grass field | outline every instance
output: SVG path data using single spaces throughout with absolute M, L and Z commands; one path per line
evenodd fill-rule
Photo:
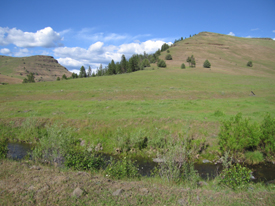
M 173 57 L 173 61 L 167 61 L 168 68 L 159 68 L 153 64 L 145 70 L 127 74 L 90 78 L 74 79 L 66 81 L 42 82 L 31 84 L 2 85 L 0 89 L 1 123 L 21 122 L 28 118 L 38 119 L 43 122 L 58 122 L 77 129 L 80 137 L 92 141 L 103 141 L 108 149 L 112 150 L 115 143 L 112 133 L 120 127 L 129 132 L 134 130 L 145 129 L 149 134 L 154 133 L 155 128 L 164 129 L 175 135 L 189 127 L 192 135 L 197 138 L 204 137 L 215 145 L 216 139 L 219 129 L 220 121 L 228 119 L 240 112 L 253 121 L 261 121 L 267 111 L 275 117 L 275 66 L 273 56 L 275 49 L 275 42 L 269 40 L 240 38 L 210 33 L 201 33 L 193 37 L 176 43 L 177 44 L 169 49 Z M 196 57 L 197 67 L 193 68 L 180 69 L 181 62 L 185 62 L 186 57 L 192 54 Z M 202 67 L 203 59 L 208 59 L 213 66 L 209 69 Z M 244 66 L 251 58 L 254 64 L 253 68 Z M 161 58 L 165 56 L 166 52 L 162 52 Z M 252 96 L 251 90 L 257 95 Z M 226 47 L 226 50 L 219 47 Z M 219 56 L 224 56 L 221 60 Z

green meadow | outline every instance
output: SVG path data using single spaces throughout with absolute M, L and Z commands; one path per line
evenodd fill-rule
M 1 123 L 11 126 L 10 122 L 23 122 L 29 118 L 46 123 L 56 123 L 75 128 L 78 136 L 92 142 L 104 142 L 107 152 L 111 152 L 115 146 L 115 140 L 112 133 L 121 128 L 126 131 L 132 131 L 141 129 L 152 135 L 155 128 L 164 129 L 173 134 L 177 134 L 191 127 L 190 131 L 195 138 L 204 137 L 215 145 L 219 129 L 220 121 L 228 119 L 240 112 L 246 117 L 254 121 L 261 121 L 267 112 L 275 117 L 275 87 L 274 76 L 270 75 L 264 76 L 239 75 L 216 72 L 203 68 L 193 68 L 181 69 L 176 67 L 160 68 L 153 65 L 145 70 L 127 74 L 67 80 L 68 81 L 43 82 L 32 84 L 18 84 L 1 86 L 0 94 L 1 104 L 0 110 L 1 114 Z M 26 141 L 32 137 L 24 137 Z M 252 96 L 251 90 L 257 95 Z

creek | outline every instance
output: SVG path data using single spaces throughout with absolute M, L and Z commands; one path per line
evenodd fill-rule
M 275 164 L 267 163 L 261 163 L 263 164 L 253 165 L 247 165 L 247 167 L 251 169 L 253 172 L 253 176 L 255 177 L 254 182 L 261 182 L 259 181 L 266 182 L 271 180 L 275 180 Z M 212 179 L 216 177 L 222 169 L 222 165 L 220 164 L 204 163 L 195 163 L 194 165 L 195 171 L 196 169 L 200 176 L 203 180 Z M 24 158 L 28 153 L 31 156 L 32 147 L 35 146 L 30 144 L 24 143 L 8 143 L 8 155 L 7 153 L 8 158 L 17 159 L 19 160 Z M 154 163 L 152 159 L 140 158 L 135 158 L 136 162 L 138 166 L 140 174 L 143 176 L 151 176 L 151 171 L 155 170 L 153 169 L 159 165 L 155 161 Z M 110 155 L 103 155 L 105 156 L 107 161 L 110 157 Z

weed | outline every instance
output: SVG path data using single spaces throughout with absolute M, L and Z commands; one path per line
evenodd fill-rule
M 0 159 L 6 158 L 7 157 L 8 147 L 7 149 L 7 144 L 6 140 L 0 140 Z
M 225 185 L 235 190 L 238 189 L 246 188 L 250 180 L 250 176 L 252 171 L 245 167 L 246 166 L 242 166 L 239 164 L 235 164 L 237 165 L 234 165 L 229 168 L 225 168 L 222 172 L 221 174 L 222 178 L 220 182 L 220 183 Z
M 140 178 L 140 174 L 138 173 L 138 169 L 136 165 L 135 167 L 135 162 L 130 159 L 126 156 L 119 160 L 116 160 L 112 158 L 109 161 L 109 163 L 107 167 L 104 172 L 106 176 L 114 179 L 133 178 Z
M 258 164 L 264 161 L 264 159 L 263 154 L 259 151 L 252 151 L 254 152 L 249 151 L 245 153 L 246 162 L 249 164 Z

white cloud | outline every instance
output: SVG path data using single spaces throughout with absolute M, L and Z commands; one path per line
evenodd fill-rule
M 23 49 L 19 49 L 19 51 L 15 52 L 13 56 L 18 57 L 29 56 L 30 54 L 29 50 L 25 48 Z
M 251 29 L 251 31 L 255 31 L 260 29 L 258 28 L 254 28 L 256 29 Z
M 231 32 L 227 35 L 234 36 L 236 35 L 232 32 Z
M 39 30 L 35 33 L 29 32 L 24 32 L 21 30 L 14 28 L 10 29 L 8 28 L 4 28 L 0 27 L 0 45 L 4 45 L 13 44 L 19 47 L 46 47 L 46 48 L 62 46 L 61 42 L 62 38 L 60 34 L 54 31 L 51 27 L 47 27 L 43 29 Z
M 128 58 L 135 54 L 143 54 L 144 51 L 149 54 L 154 52 L 161 48 L 161 46 L 166 42 L 159 40 L 150 40 L 140 43 L 134 43 L 124 44 L 117 46 L 112 45 L 104 46 L 104 43 L 99 41 L 93 44 L 87 49 L 79 47 L 63 47 L 55 48 L 54 51 L 55 56 L 60 57 L 57 59 L 59 63 L 67 67 L 81 67 L 83 64 L 86 68 L 89 64 L 93 68 L 98 67 L 101 63 L 106 65 L 106 64 L 110 63 L 112 59 L 116 62 L 120 61 L 123 54 Z M 172 44 L 170 41 L 168 44 Z
M 244 37 L 246 38 L 253 38 L 253 37 L 249 35 L 249 36 Z
M 0 50 L 0 53 L 8 55 L 12 53 L 11 52 L 8 48 L 4 48 Z
M 275 40 L 275 38 L 272 39 Z
M 85 28 L 83 29 L 77 33 L 77 36 L 78 38 L 83 40 L 83 39 L 95 42 L 100 41 L 106 42 L 109 41 L 115 41 L 122 40 L 130 38 L 130 36 L 128 35 L 122 35 L 114 33 L 110 33 L 106 34 L 101 32 L 99 33 L 91 33 L 96 29 L 92 28 Z
M 275 30 L 272 31 L 275 33 Z
M 80 71 L 81 70 L 74 69 L 72 70 L 68 70 L 72 73 L 75 73 L 79 75 Z

